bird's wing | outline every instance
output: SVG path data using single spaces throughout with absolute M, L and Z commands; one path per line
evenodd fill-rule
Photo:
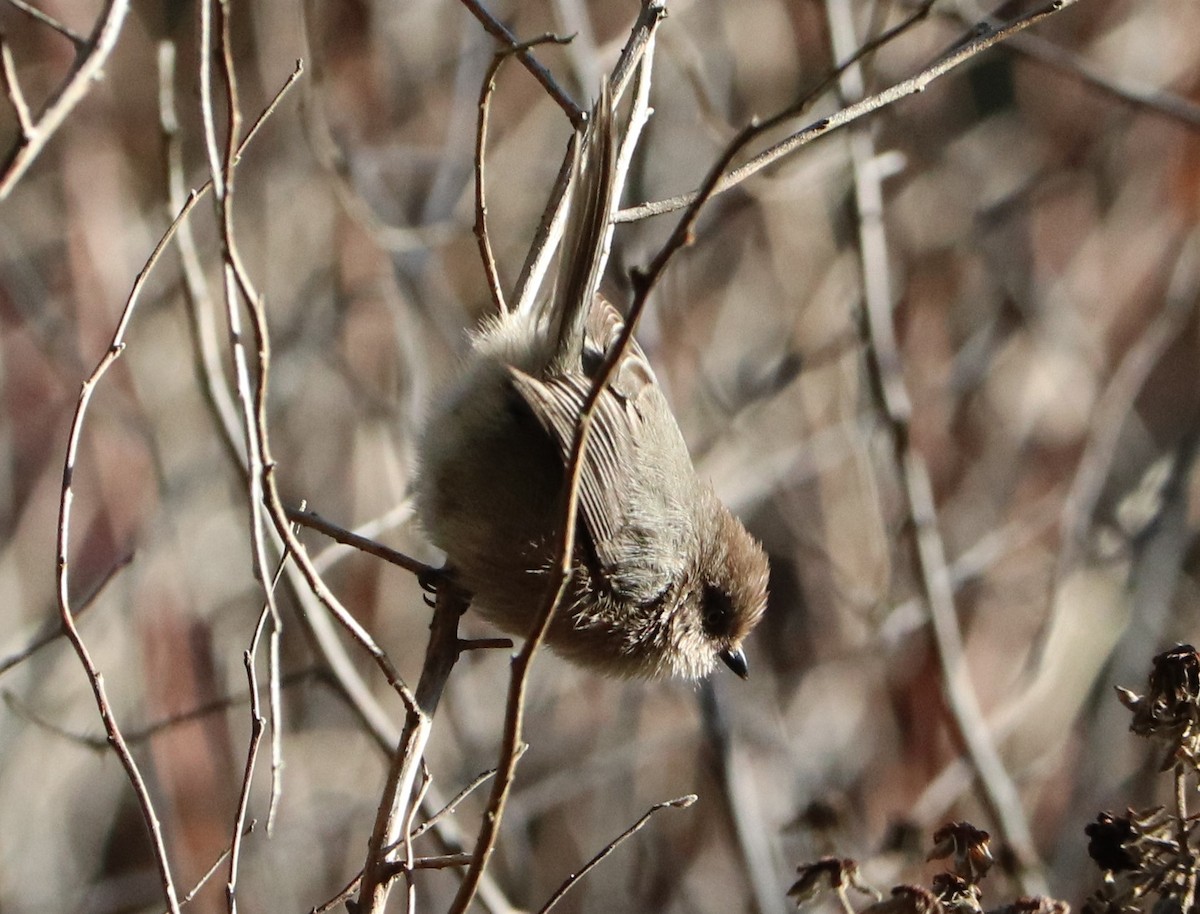
M 602 565 L 610 569 L 621 562 L 620 536 L 626 523 L 626 508 L 621 495 L 632 490 L 631 474 L 637 473 L 637 458 L 633 422 L 628 402 L 607 388 L 597 402 L 581 470 L 578 492 L 580 514 Z M 513 385 L 546 431 L 556 443 L 565 464 L 569 459 L 579 418 L 593 383 L 587 376 L 577 373 L 542 380 L 510 367 Z

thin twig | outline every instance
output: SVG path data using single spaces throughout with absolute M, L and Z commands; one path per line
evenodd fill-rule
M 500 638 L 489 638 L 459 639 L 457 648 L 460 654 L 466 652 L 482 650 L 489 650 L 510 649 L 515 645 L 511 638 L 498 637 Z
M 413 516 L 414 511 L 411 497 L 407 497 L 384 513 L 346 532 L 355 537 L 361 537 L 370 542 L 377 542 L 378 536 L 403 525 Z M 314 567 L 321 572 L 326 571 L 335 564 L 358 550 L 358 546 L 350 543 L 345 544 L 335 541 L 317 553 L 313 558 Z
M 536 914 L 547 914 L 562 898 L 575 885 L 624 842 L 643 827 L 659 810 L 667 808 L 689 808 L 698 798 L 695 794 L 691 794 L 653 805 L 633 824 L 607 845 L 578 871 L 570 875 L 539 910 Z
M 225 892 L 229 911 L 233 914 L 237 911 L 236 895 L 239 870 L 242 828 L 248 809 L 250 793 L 258 751 L 265 725 L 260 706 L 259 689 L 254 661 L 260 639 L 270 615 L 269 607 L 264 606 L 261 611 L 249 647 L 242 653 L 249 684 L 251 732 L 235 818 L 234 838 L 231 846 L 229 874 Z
M 179 713 L 169 715 L 142 727 L 123 731 L 126 743 L 131 746 L 138 745 L 166 730 L 215 713 L 241 707 L 249 698 L 248 692 L 213 700 Z M 9 709 L 36 726 L 86 748 L 96 751 L 106 751 L 112 748 L 107 738 L 69 730 L 41 717 L 24 704 L 12 692 L 2 691 L 0 695 Z M 329 678 L 327 672 L 316 667 L 293 672 L 281 677 L 281 687 L 286 688 L 311 680 L 324 681 Z
M 108 0 L 92 34 L 78 50 L 71 71 L 47 101 L 43 109 L 22 132 L 0 168 L 0 201 L 4 200 L 72 110 L 87 94 L 92 83 L 99 79 L 104 65 L 114 48 L 130 5 L 129 0 Z M 10 97 L 14 86 L 9 85 Z
M 70 428 L 64 465 L 59 510 L 56 556 L 56 580 L 59 611 L 65 633 L 71 642 L 90 680 L 96 703 L 108 737 L 122 764 L 133 788 L 151 839 L 156 866 L 169 909 L 174 914 L 178 913 L 178 902 L 159 822 L 141 772 L 124 739 L 108 701 L 102 677 L 76 627 L 69 597 L 69 561 L 70 525 L 74 497 L 73 478 L 87 410 L 97 385 L 125 349 L 125 335 L 148 277 L 179 226 L 199 200 L 198 195 L 192 194 L 184 207 L 160 239 L 135 280 L 107 350 L 82 387 Z
M 491 98 L 495 90 L 498 73 L 504 62 L 514 54 L 537 45 L 547 43 L 566 44 L 571 38 L 548 33 L 538 37 L 496 52 L 486 72 L 479 95 L 474 162 L 475 196 L 475 221 L 473 226 L 494 308 L 498 314 L 507 310 L 487 224 L 485 161 L 489 115 Z
M 319 531 L 334 540 L 374 556 L 411 572 L 424 582 L 436 581 L 442 571 L 383 545 L 374 540 L 339 526 L 311 511 L 289 508 L 285 510 L 287 518 L 294 523 Z
M 763 169 L 811 142 L 900 100 L 923 91 L 933 82 L 984 51 L 1076 4 L 1080 0 L 1055 0 L 1048 4 L 1001 27 L 988 29 L 966 41 L 919 73 L 879 93 L 870 96 L 810 125 L 774 144 L 742 165 L 722 175 L 714 191 L 714 195 L 731 189 Z M 635 221 L 680 210 L 695 202 L 697 191 L 674 197 L 641 204 L 623 209 L 614 214 L 614 222 Z M 767 124 L 779 119 L 777 114 Z
M 480 0 L 460 0 L 463 4 L 480 23 L 487 32 L 513 49 L 526 68 L 542 86 L 567 115 L 574 128 L 581 128 L 584 122 L 584 112 L 557 82 L 549 71 L 535 57 L 529 47 L 522 48 L 514 35 L 484 7 Z
M 288 548 L 308 587 L 327 610 L 369 655 L 404 703 L 410 716 L 417 713 L 417 702 L 386 653 L 343 606 L 317 573 L 303 546 L 292 530 L 276 484 L 275 463 L 270 454 L 266 406 L 270 359 L 269 338 L 263 303 L 242 263 L 234 235 L 231 208 L 228 198 L 236 163 L 236 137 L 240 122 L 228 29 L 227 0 L 219 0 L 218 46 L 228 109 L 227 136 L 224 152 L 219 152 L 211 100 L 211 67 L 208 61 L 212 47 L 212 14 L 209 0 L 202 6 L 201 96 L 210 99 L 203 106 L 205 131 L 225 258 L 226 310 L 235 365 L 235 388 L 242 406 L 244 430 L 249 450 L 248 470 L 256 571 L 265 582 L 263 547 L 258 511 L 264 503 L 278 536 Z M 237 304 L 238 294 L 248 310 L 257 366 L 257 382 L 251 391 Z M 267 598 L 274 601 L 268 589 Z
M 237 410 L 224 376 L 211 296 L 190 221 L 180 227 L 177 240 L 184 276 L 184 296 L 194 357 L 193 364 L 201 382 L 201 393 L 214 420 L 221 442 L 232 465 L 242 474 L 246 473 L 244 457 L 239 440 Z M 184 170 L 183 148 L 175 102 L 175 76 L 176 48 L 173 42 L 161 41 L 158 52 L 160 121 L 164 138 L 168 205 L 172 211 L 178 210 L 187 192 Z M 201 193 L 211 188 L 211 179 L 201 186 Z
M 410 837 L 414 840 L 434 826 L 444 818 L 452 814 L 467 797 L 486 782 L 495 776 L 497 770 L 493 768 L 480 774 L 463 788 L 440 809 L 419 826 L 412 830 Z M 519 748 L 518 753 L 522 755 L 528 747 L 523 743 Z
M 246 819 L 259 746 L 266 724 L 261 712 L 260 695 L 255 663 L 259 645 L 266 623 L 271 619 L 270 604 L 264 604 L 248 648 L 242 653 L 248 681 L 251 730 L 235 819 L 234 836 L 231 845 L 229 878 L 226 888 L 227 903 L 231 914 L 237 911 L 236 892 L 243 827 Z M 269 808 L 272 815 L 280 792 L 277 781 L 280 772 L 273 754 L 271 775 L 272 785 Z M 286 550 L 279 562 L 270 585 L 272 592 L 277 586 L 288 559 Z M 275 689 L 271 696 L 272 707 L 278 707 L 278 680 L 275 678 Z
M 347 901 L 352 897 L 361 882 L 362 875 L 361 870 L 340 890 L 324 902 L 310 909 L 309 914 L 325 914 Z
M 39 650 L 62 637 L 65 633 L 57 614 L 35 635 L 25 647 L 5 657 L 0 659 L 0 675 L 23 662 Z M 78 621 L 86 611 L 90 609 L 111 581 L 126 567 L 133 561 L 134 553 L 128 553 L 111 566 L 101 579 L 81 601 L 78 608 L 74 610 L 74 618 Z
M 1070 76 L 1085 85 L 1138 109 L 1162 115 L 1194 129 L 1200 126 L 1200 104 L 1176 93 L 1104 72 L 1103 68 L 1092 63 L 1083 55 L 1066 49 L 1047 39 L 1034 35 L 1015 36 L 1005 47 L 1009 52 Z M 973 10 L 964 10 L 965 4 L 942 4 L 937 11 L 942 15 L 970 28 L 980 20 L 994 26 L 997 22 L 975 3 Z
M 386 869 L 391 879 L 403 875 L 409 878 L 415 870 L 424 869 L 440 869 L 465 866 L 471 862 L 472 857 L 467 852 L 421 857 L 414 857 L 410 859 L 391 862 L 387 865 Z M 414 884 L 410 878 L 409 882 L 410 892 Z M 413 910 L 410 903 L 409 910 Z
M 262 110 L 251 124 L 244 137 L 236 141 L 236 145 L 233 150 L 233 165 L 239 165 L 243 152 L 277 108 L 292 87 L 304 72 L 303 59 L 296 59 L 293 70 L 268 103 Z
M 218 159 L 211 72 L 214 8 L 213 0 L 204 0 L 201 21 L 201 83 L 208 91 L 201 96 L 204 124 L 224 261 L 226 315 L 237 395 L 241 406 L 243 440 L 246 448 L 249 522 L 254 575 L 263 589 L 266 603 L 251 643 L 255 648 L 269 617 L 275 639 L 282 630 L 282 620 L 268 573 L 267 544 L 263 486 L 265 458 L 263 420 L 261 402 L 269 360 L 261 336 L 256 339 L 258 356 L 257 386 L 252 397 L 240 318 L 239 293 L 256 319 L 261 303 L 240 263 L 232 221 L 232 203 L 242 120 L 231 46 L 229 0 L 216 0 L 216 51 L 221 63 L 221 76 L 225 90 L 226 124 L 224 148 Z M 226 896 L 229 914 L 237 914 L 236 888 L 240 850 L 240 824 L 245 818 L 257 750 L 265 724 L 258 706 L 259 698 L 253 653 L 244 656 L 251 685 L 251 743 L 247 754 L 246 771 L 238 809 Z M 299 74 L 299 67 L 256 123 L 261 124 Z M 272 661 L 269 666 L 273 679 L 270 696 L 278 698 L 277 665 Z M 280 769 L 280 763 L 271 765 L 275 775 Z M 271 655 L 278 657 L 277 643 Z M 272 795 L 279 789 L 273 784 Z
M 28 104 L 21 89 L 17 75 L 10 45 L 4 37 L 0 35 L 0 68 L 7 93 L 16 114 L 21 136 L 27 140 L 33 136 L 35 128 Z
M 180 900 L 181 907 L 190 903 L 209 880 L 215 874 L 222 864 L 231 855 L 231 848 L 226 848 L 217 858 L 212 865 L 200 878 L 188 893 L 183 896 Z M 256 820 L 251 820 L 246 825 L 243 836 L 249 835 L 257 825 Z
M 87 38 L 67 26 L 43 11 L 30 5 L 22 0 L 7 0 L 8 4 L 26 15 L 47 26 L 67 39 L 76 47 L 77 52 L 84 49 L 87 44 Z
M 402 871 L 406 884 L 406 914 L 415 914 L 417 901 L 416 892 L 416 883 L 413 877 L 415 857 L 411 835 L 415 816 L 432 782 L 427 763 L 422 757 L 420 768 L 420 780 L 416 795 L 408 806 L 404 822 L 401 828 L 400 844 L 403 850 Z M 390 856 L 385 859 L 388 864 L 394 862 Z

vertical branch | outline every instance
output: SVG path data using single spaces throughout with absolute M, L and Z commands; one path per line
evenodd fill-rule
M 1026 893 L 1044 892 L 1038 856 L 1015 784 L 1004 767 L 987 726 L 971 681 L 955 607 L 952 581 L 940 532 L 928 468 L 910 439 L 912 405 L 901 369 L 902 364 L 892 319 L 893 300 L 883 215 L 882 170 L 868 127 L 858 127 L 851 132 L 850 149 L 854 171 L 868 340 L 867 350 L 869 369 L 892 433 L 893 444 L 915 530 L 921 585 L 930 609 L 935 644 L 941 665 L 944 689 L 955 730 L 965 747 L 980 783 L 985 804 L 1020 864 L 1019 879 Z M 834 52 L 840 58 L 851 54 L 856 43 L 850 11 L 844 4 L 825 0 Z M 842 94 L 854 105 L 862 99 L 865 85 L 857 62 L 841 73 Z
M 229 860 L 229 878 L 226 885 L 226 900 L 230 914 L 237 914 L 236 890 L 239 871 L 243 829 L 248 809 L 251 789 L 258 751 L 265 725 L 261 710 L 261 703 L 255 663 L 255 659 L 262 634 L 270 615 L 268 606 L 264 605 L 261 611 L 248 648 L 243 653 L 243 662 L 246 670 L 249 686 L 251 732 L 244 769 L 242 786 L 239 796 Z
M 267 567 L 267 525 L 263 494 L 264 462 L 263 397 L 270 354 L 265 334 L 256 334 L 258 362 L 256 397 L 252 395 L 240 313 L 240 296 L 244 298 L 253 315 L 262 305 L 239 261 L 233 227 L 232 207 L 242 120 L 230 42 L 229 0 L 216 0 L 216 45 L 225 92 L 226 120 L 224 149 L 218 152 L 211 67 L 213 47 L 214 8 L 211 0 L 205 0 L 202 13 L 202 34 L 201 85 L 208 91 L 200 97 L 221 238 L 226 314 L 246 455 L 249 519 L 254 575 L 262 587 L 271 624 L 269 669 L 271 714 L 278 735 L 278 641 L 283 626 Z M 256 707 L 252 710 L 253 732 L 247 759 L 247 775 L 234 842 L 236 852 L 249 793 L 249 786 L 263 723 Z M 282 768 L 277 735 L 272 742 L 272 787 L 268 831 L 281 789 L 280 776 Z M 239 856 L 235 851 L 231 856 L 227 901 L 231 914 L 236 913 L 236 875 Z M 264 623 L 260 623 L 253 643 L 256 647 Z M 253 656 L 247 660 L 253 676 Z M 259 700 L 255 681 L 254 705 Z
M 208 286 L 190 222 L 184 222 L 180 227 L 177 239 L 185 283 L 185 298 L 196 369 L 201 378 L 203 395 L 231 463 L 241 473 L 246 472 L 239 438 L 237 409 L 220 367 L 221 356 Z M 175 100 L 176 47 L 172 41 L 160 41 L 158 57 L 160 122 L 164 136 L 168 195 L 168 206 L 177 211 L 187 194 L 180 129 Z M 211 178 L 198 191 L 204 194 L 211 186 Z M 247 147 L 243 142 L 239 155 Z
M 270 615 L 270 605 L 264 603 L 248 648 L 242 654 L 248 680 L 251 731 L 230 851 L 230 868 L 226 891 L 228 909 L 232 914 L 236 913 L 236 892 L 242 837 L 249 832 L 245 825 L 258 751 L 266 723 L 261 712 L 261 700 L 256 668 L 256 658 L 261 637 Z M 272 693 L 269 699 L 269 706 L 273 715 L 279 706 L 277 657 L 269 659 Z M 273 750 L 271 778 L 272 784 L 270 810 L 274 811 L 279 789 L 278 771 Z M 276 588 L 286 565 L 288 556 L 285 551 L 270 583 L 272 591 Z M 278 737 L 276 722 L 272 719 L 273 737 Z
M 457 633 L 458 619 L 468 606 L 465 595 L 446 580 L 439 588 L 425 660 L 415 696 L 415 708 L 410 708 L 399 744 L 393 756 L 368 847 L 368 854 L 355 910 L 377 914 L 384 910 L 395 873 L 387 865 L 389 852 L 400 839 L 403 823 L 411 821 L 410 810 L 414 805 L 413 786 L 423 763 L 424 750 L 442 692 L 459 654 L 460 645 Z
M 93 660 L 75 624 L 75 617 L 70 604 L 69 560 L 70 526 L 74 499 L 73 480 L 86 414 L 97 385 L 126 348 L 125 335 L 148 276 L 171 241 L 178 227 L 187 217 L 199 199 L 199 194 L 192 194 L 173 222 L 161 238 L 136 278 L 107 350 L 82 387 L 70 428 L 64 464 L 56 542 L 56 590 L 59 613 L 63 628 L 88 676 L 108 740 L 124 767 L 150 835 L 157 871 L 171 914 L 179 914 L 179 904 L 159 821 L 142 774 L 128 747 L 109 703 L 102 675 Z

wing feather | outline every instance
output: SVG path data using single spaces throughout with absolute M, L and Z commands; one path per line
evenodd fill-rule
M 630 415 L 622 399 L 606 388 L 598 400 L 580 477 L 579 502 L 584 523 L 594 543 L 598 557 L 605 567 L 612 567 L 619 562 L 618 539 L 625 524 L 625 510 L 618 493 L 630 491 L 628 475 L 636 471 L 635 440 Z M 583 374 L 572 374 L 541 380 L 510 367 L 513 384 L 542 426 L 557 444 L 564 463 L 569 459 L 578 419 L 593 382 Z

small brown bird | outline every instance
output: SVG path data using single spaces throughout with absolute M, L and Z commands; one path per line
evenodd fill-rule
M 607 351 L 621 332 L 619 311 L 595 293 L 614 199 L 615 147 L 611 102 L 603 90 L 577 157 L 556 295 L 525 310 L 506 311 L 488 320 L 474 336 L 462 379 L 428 419 L 419 447 L 416 509 L 432 542 L 445 551 L 457 581 L 472 593 L 477 610 L 507 632 L 526 635 L 543 599 L 561 517 L 564 468 L 580 413 Z M 597 404 L 579 485 L 579 518 L 569 587 L 548 632 L 547 643 L 558 654 L 610 675 L 697 678 L 709 674 L 718 658 L 744 679 L 748 670 L 741 644 L 765 611 L 768 564 L 763 550 L 695 472 L 680 430 L 641 348 L 632 340 Z

